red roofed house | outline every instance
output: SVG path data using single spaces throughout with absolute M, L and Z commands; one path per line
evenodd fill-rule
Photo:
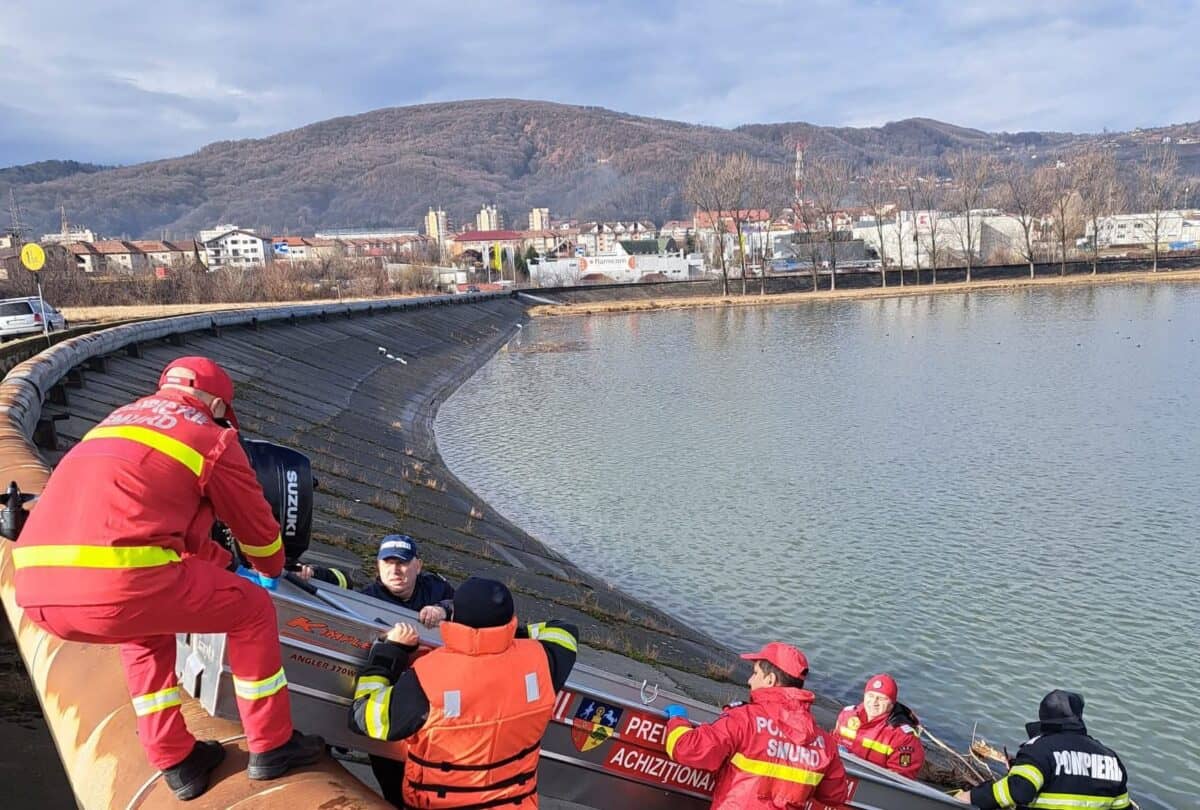
M 200 262 L 200 248 L 194 240 L 168 241 L 144 240 L 135 240 L 128 243 L 139 250 L 144 254 L 149 267 L 154 268 L 169 268 L 182 265 L 186 266 Z
M 724 232 L 733 234 L 735 229 L 734 220 L 739 219 L 743 224 L 754 223 L 770 222 L 771 218 L 770 210 L 762 209 L 740 209 L 736 211 L 723 211 L 717 212 L 697 210 L 692 221 L 696 232 L 707 231 L 710 235 L 715 233 L 716 229 L 715 223 L 719 221 Z
M 148 267 L 146 254 L 129 242 L 118 240 L 101 240 L 91 244 L 93 248 L 101 257 L 104 271 L 110 273 L 131 273 L 145 271 Z
M 457 257 L 468 251 L 472 251 L 481 255 L 490 254 L 498 246 L 503 251 L 515 253 L 524 251 L 525 232 L 509 230 L 488 230 L 484 231 L 474 230 L 454 235 L 449 242 L 451 257 Z
M 64 246 L 74 260 L 76 268 L 87 273 L 104 273 L 103 257 L 90 242 L 73 242 Z

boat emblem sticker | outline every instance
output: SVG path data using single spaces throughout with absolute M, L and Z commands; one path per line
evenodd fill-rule
M 572 741 L 579 752 L 587 752 L 599 746 L 610 739 L 615 732 L 623 712 L 621 707 L 607 705 L 589 698 L 582 701 L 576 713 L 571 732 Z

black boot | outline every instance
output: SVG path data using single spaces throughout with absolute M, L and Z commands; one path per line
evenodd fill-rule
M 315 735 L 304 735 L 294 731 L 290 741 L 268 752 L 250 754 L 247 773 L 250 780 L 271 780 L 280 777 L 293 767 L 311 764 L 319 759 L 325 749 L 325 743 L 322 737 Z
M 207 790 L 211 773 L 224 759 L 225 751 L 219 742 L 211 741 L 197 741 L 189 755 L 178 764 L 163 771 L 167 783 L 179 800 L 188 801 L 201 795 Z

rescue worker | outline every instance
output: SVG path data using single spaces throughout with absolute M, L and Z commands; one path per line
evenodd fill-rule
M 862 704 L 845 708 L 837 717 L 836 730 L 839 744 L 854 755 L 912 779 L 916 778 L 924 762 L 925 753 L 917 731 L 919 723 L 914 713 L 905 705 L 897 701 L 898 689 L 896 681 L 885 672 L 867 680 Z
M 444 645 L 410 662 L 410 654 L 418 648 L 418 633 L 413 625 L 397 624 L 373 646 L 358 679 L 350 719 L 352 729 L 378 740 L 408 740 L 401 808 L 493 807 L 536 808 L 540 741 L 552 715 L 557 692 L 563 688 L 576 659 L 578 630 L 570 624 L 552 621 L 518 627 L 511 593 L 501 582 L 473 577 L 464 582 L 454 595 L 453 619 L 440 625 Z
M 1027 724 L 1026 728 L 1031 738 L 1020 746 L 1006 777 L 956 794 L 958 800 L 988 810 L 992 808 L 1033 808 L 1105 810 L 1121 810 L 1132 805 L 1127 789 L 1127 775 L 1123 763 L 1113 751 L 1088 735 L 1082 716 L 1084 701 L 1080 694 L 1055 689 L 1044 697 L 1039 708 L 1039 721 Z
M 666 752 L 671 759 L 684 765 L 716 772 L 712 810 L 750 810 L 754 808 L 801 810 L 810 799 L 836 806 L 847 798 L 849 785 L 834 737 L 816 725 L 811 713 L 814 694 L 802 688 L 809 668 L 806 658 L 796 647 L 773 641 L 757 652 L 743 654 L 741 658 L 755 662 L 749 679 L 750 703 L 731 703 L 714 723 L 693 727 L 687 719 L 686 708 L 677 704 L 667 705 Z
M 416 612 L 421 622 L 427 627 L 434 628 L 452 615 L 454 588 L 441 576 L 423 571 L 416 541 L 408 535 L 392 534 L 382 538 L 377 554 L 377 579 L 359 592 Z M 371 753 L 369 757 L 372 771 L 385 799 L 397 807 L 403 803 L 404 762 Z M 350 583 L 345 573 L 335 568 L 303 565 L 298 573 L 305 580 L 314 578 L 345 588 Z
M 437 574 L 424 571 L 417 544 L 412 537 L 402 534 L 391 534 L 382 538 L 377 554 L 377 580 L 359 590 L 363 594 L 395 604 L 417 613 L 422 624 L 431 629 L 452 616 L 454 590 L 450 583 Z M 340 569 L 309 565 L 302 565 L 298 575 L 306 580 L 313 578 L 345 588 L 349 588 L 349 578 Z
M 285 559 L 278 525 L 238 438 L 233 382 L 220 365 L 204 357 L 182 357 L 167 364 L 156 393 L 114 410 L 63 457 L 51 476 L 14 549 L 16 599 L 33 622 L 51 634 L 69 641 L 119 645 L 142 747 L 178 798 L 186 801 L 202 794 L 225 751 L 217 741 L 197 741 L 186 727 L 180 708 L 182 696 L 175 673 L 176 633 L 226 633 L 237 702 L 250 752 L 248 776 L 257 780 L 277 778 L 293 767 L 314 762 L 324 751 L 323 739 L 293 731 L 273 605 L 263 587 L 279 576 Z M 215 518 L 224 522 L 236 537 L 244 556 L 257 572 L 246 579 L 230 571 L 231 554 L 209 538 Z

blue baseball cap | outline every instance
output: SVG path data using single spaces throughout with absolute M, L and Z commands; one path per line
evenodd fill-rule
M 382 560 L 390 558 L 396 558 L 404 562 L 412 561 L 418 555 L 416 542 L 411 536 L 400 534 L 391 534 L 382 538 L 377 555 L 377 560 Z

